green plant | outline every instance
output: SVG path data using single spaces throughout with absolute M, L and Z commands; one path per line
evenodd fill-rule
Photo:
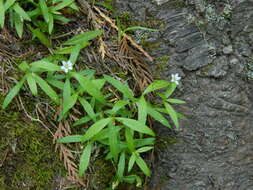
M 68 40 L 55 50 L 53 50 L 53 55 L 47 57 L 29 64 L 24 61 L 19 65 L 20 70 L 25 73 L 21 80 L 10 90 L 3 103 L 2 107 L 5 109 L 22 88 L 28 87 L 34 96 L 39 94 L 38 86 L 54 102 L 61 108 L 58 120 L 67 119 L 73 107 L 83 110 L 84 116 L 74 123 L 73 126 L 80 126 L 82 133 L 68 136 L 58 140 L 58 143 L 80 143 L 83 148 L 80 156 L 79 175 L 83 176 L 88 168 L 94 149 L 97 148 L 104 152 L 105 159 L 110 160 L 115 168 L 115 175 L 110 188 L 115 190 L 120 182 L 134 183 L 138 186 L 142 186 L 142 180 L 139 174 L 139 169 L 145 176 L 150 176 L 151 173 L 147 163 L 143 160 L 143 153 L 150 151 L 154 148 L 155 138 L 155 134 L 150 125 L 150 118 L 156 121 L 167 127 L 171 127 L 171 122 L 168 121 L 166 115 L 170 117 L 176 128 L 179 128 L 179 118 L 184 118 L 184 116 L 174 110 L 171 104 L 181 104 L 186 102 L 181 100 L 169 98 L 175 90 L 180 79 L 178 75 L 172 75 L 172 81 L 157 80 L 148 86 L 140 96 L 135 96 L 133 91 L 129 88 L 128 84 L 108 75 L 97 77 L 94 70 L 89 69 L 79 70 L 75 70 L 74 64 L 76 63 L 81 49 L 89 45 L 89 41 L 102 34 L 101 30 L 87 31 Z M 44 35 L 40 28 L 34 29 L 28 25 L 29 29 L 49 48 L 51 44 Z M 47 19 L 49 13 L 56 13 L 45 11 L 45 3 L 41 0 L 36 4 L 40 6 L 40 13 L 45 21 L 50 21 Z M 151 30 L 143 27 L 130 27 L 120 32 L 122 34 L 130 30 L 140 29 Z M 157 97 L 157 101 L 151 102 L 148 97 L 151 93 Z M 46 1 L 53 2 L 59 5 L 61 1 Z M 62 61 L 63 65 L 58 65 L 59 61 Z M 28 18 L 33 18 L 30 13 Z M 69 3 L 74 1 L 64 1 Z M 28 2 L 35 3 L 32 0 Z
M 52 32 L 54 27 L 54 23 L 56 22 L 66 23 L 70 20 L 63 16 L 61 11 L 65 8 L 70 8 L 78 11 L 78 7 L 75 4 L 74 0 L 21 0 L 23 1 L 15 0 L 0 0 L 0 25 L 2 29 L 5 23 L 5 19 L 6 15 L 8 15 L 10 26 L 15 28 L 17 33 L 20 38 L 22 37 L 24 25 L 25 21 L 32 23 L 33 26 L 40 29 L 42 33 L 43 32 L 48 32 L 50 35 Z
M 169 98 L 176 88 L 179 78 L 176 74 L 172 78 L 172 82 L 161 80 L 155 81 L 147 87 L 140 97 L 135 97 L 134 94 L 127 84 L 107 75 L 97 78 L 94 70 L 87 69 L 79 71 L 74 70 L 73 65 L 76 61 L 80 50 L 87 45 L 88 41 L 103 33 L 100 31 L 91 31 L 78 35 L 63 43 L 63 47 L 58 48 L 54 53 L 61 54 L 70 54 L 69 61 L 64 61 L 62 66 L 57 65 L 58 61 L 55 56 L 48 57 L 30 64 L 23 62 L 18 66 L 25 74 L 23 78 L 15 85 L 6 97 L 1 107 L 6 108 L 11 101 L 18 93 L 26 81 L 33 95 L 38 95 L 37 85 L 57 104 L 63 107 L 59 116 L 59 120 L 67 118 L 71 108 L 81 106 L 84 113 L 84 117 L 74 123 L 73 126 L 86 126 L 83 130 L 83 134 L 67 136 L 57 141 L 60 143 L 81 143 L 84 148 L 80 158 L 79 175 L 83 176 L 89 164 L 94 147 L 98 147 L 104 151 L 105 159 L 111 160 L 115 168 L 115 178 L 112 183 L 112 188 L 115 189 L 120 182 L 136 183 L 139 187 L 142 183 L 141 177 L 136 174 L 137 167 L 133 170 L 135 165 L 147 176 L 151 175 L 150 169 L 142 157 L 142 153 L 150 151 L 154 146 L 155 138 L 155 134 L 149 126 L 148 118 L 152 118 L 167 127 L 172 127 L 164 115 L 169 115 L 172 121 L 177 128 L 179 127 L 178 118 L 183 118 L 183 116 L 174 110 L 170 103 L 180 104 L 186 102 L 176 99 Z M 155 94 L 160 97 L 160 100 L 154 103 L 148 101 L 147 96 L 151 93 Z M 112 92 L 107 90 L 112 88 Z

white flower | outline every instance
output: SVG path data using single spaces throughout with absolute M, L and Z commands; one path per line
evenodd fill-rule
M 62 64 L 61 68 L 65 73 L 69 73 L 67 72 L 73 69 L 73 63 L 72 65 L 71 61 L 67 61 L 66 63 L 66 61 L 62 61 L 63 66 Z
M 174 74 L 171 74 L 171 82 L 173 82 L 177 84 L 178 85 L 181 78 L 178 73 Z

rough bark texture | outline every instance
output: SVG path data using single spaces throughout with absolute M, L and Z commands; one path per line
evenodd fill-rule
M 165 128 L 158 127 L 158 132 L 162 136 L 179 138 L 178 142 L 163 149 L 157 156 L 158 161 L 153 173 L 151 184 L 151 189 L 172 190 L 245 190 L 253 190 L 253 67 L 253 0 L 218 1 L 204 0 L 173 1 L 163 0 L 156 1 L 146 0 L 117 0 L 117 7 L 123 11 L 128 11 L 139 21 L 154 19 L 161 19 L 163 23 L 160 32 L 148 34 L 147 42 L 161 42 L 159 47 L 152 51 L 154 57 L 169 56 L 170 58 L 162 74 L 163 78 L 170 80 L 170 74 L 177 72 L 183 77 L 176 96 L 186 100 L 187 104 L 178 109 L 188 117 L 188 121 L 181 122 L 181 130 L 174 133 Z

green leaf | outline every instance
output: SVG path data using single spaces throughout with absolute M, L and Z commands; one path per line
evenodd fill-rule
M 107 75 L 103 75 L 106 81 L 112 85 L 118 90 L 126 97 L 130 99 L 134 98 L 133 97 L 133 93 L 129 87 L 118 80 L 114 79 L 114 78 Z
M 16 0 L 7 0 L 4 5 L 4 11 L 6 11 L 14 4 Z M 1 1 L 4 2 L 2 1 L 4 0 L 0 0 L 0 10 L 2 6 L 1 5 Z M 1 13 L 1 9 L 0 11 Z
M 117 126 L 114 126 L 111 122 L 109 125 L 109 140 L 110 152 L 111 152 L 115 162 L 116 164 L 118 160 L 118 154 L 119 150 L 118 145 L 118 133 Z
M 5 11 L 4 7 L 3 0 L 0 0 L 0 24 L 1 28 L 3 28 L 5 19 Z
M 53 19 L 56 20 L 60 21 L 65 24 L 71 21 L 71 20 L 63 16 L 59 15 L 53 15 Z
M 132 129 L 133 130 L 137 131 L 141 133 L 147 134 L 153 136 L 155 136 L 155 133 L 147 126 L 139 121 L 131 119 L 126 118 L 122 118 L 118 117 L 115 119 L 122 123 L 126 126 Z
M 165 117 L 154 108 L 150 105 L 150 106 L 147 107 L 148 114 L 152 117 L 157 121 L 164 125 L 165 126 L 171 128 L 170 124 L 169 123 Z
M 78 97 L 78 93 L 76 93 L 74 94 L 68 98 L 69 99 L 63 101 L 63 110 L 61 115 L 59 119 L 59 120 L 63 119 L 64 115 L 74 106 L 76 102 Z
M 55 103 L 59 104 L 59 100 L 58 96 L 54 90 L 48 85 L 48 83 L 39 76 L 38 75 L 34 75 L 34 77 L 36 81 L 41 88 Z
M 46 0 L 39 0 L 39 5 L 43 16 L 45 21 L 46 21 L 47 24 L 49 21 L 49 10 L 45 1 Z
M 101 30 L 93 30 L 95 31 L 91 31 L 85 32 L 81 34 L 75 36 L 69 40 L 63 43 L 63 45 L 76 45 L 84 42 L 88 42 L 88 41 L 93 39 L 102 34 L 104 32 Z
M 44 33 L 40 31 L 40 30 L 39 28 L 35 29 L 34 29 L 29 25 L 27 25 L 30 30 L 32 31 L 33 35 L 39 39 L 42 44 L 49 48 L 53 47 L 52 46 L 51 43 Z
M 79 83 L 84 90 L 89 94 L 94 97 L 99 101 L 104 104 L 105 104 L 105 100 L 103 95 L 94 85 L 91 80 L 90 80 L 86 77 L 83 76 L 78 73 L 73 73 L 73 75 Z
M 68 47 L 60 48 L 53 52 L 56 54 L 71 54 L 71 53 L 76 46 L 70 46 Z M 85 42 L 81 44 L 81 49 L 84 48 L 90 44 L 89 42 Z
M 23 20 L 21 20 L 21 17 L 16 13 L 13 14 L 14 19 L 14 23 L 16 31 L 20 39 L 21 37 L 22 39 L 23 29 Z
M 17 14 L 25 20 L 30 21 L 31 21 L 31 20 L 28 14 L 24 11 L 22 7 L 19 6 L 19 3 L 15 3 L 13 7 L 13 8 Z
M 74 123 L 73 126 L 76 126 L 86 123 L 92 119 L 88 116 L 84 116 L 86 117 L 83 117 Z
M 155 138 L 144 138 L 140 139 L 136 139 L 134 140 L 136 145 L 136 147 L 141 147 L 149 145 L 154 145 L 155 143 Z
M 136 162 L 139 167 L 145 175 L 150 177 L 151 173 L 145 161 L 139 156 L 136 157 Z
M 130 172 L 136 160 L 136 156 L 135 153 L 132 153 L 132 154 L 129 160 L 128 167 L 128 172 Z
M 56 6 L 52 7 L 52 10 L 55 11 L 60 10 L 68 6 L 74 2 L 74 0 L 66 0 L 62 1 L 62 2 L 57 4 Z
M 119 179 L 120 181 L 122 179 L 124 175 L 125 165 L 125 152 L 122 152 L 120 156 L 119 163 L 118 162 L 117 176 Z
M 172 94 L 175 90 L 177 86 L 176 83 L 172 82 L 171 82 L 168 89 L 167 89 L 165 93 L 165 97 L 167 98 L 172 95 Z
M 26 61 L 22 61 L 21 64 L 19 64 L 18 68 L 23 71 L 25 72 L 29 70 L 30 68 L 27 62 Z
M 80 102 L 84 109 L 92 120 L 95 122 L 96 120 L 96 115 L 92 107 L 89 103 L 90 102 L 88 102 L 83 98 L 79 98 L 79 102 Z
M 185 104 L 186 102 L 182 100 L 176 99 L 168 99 L 168 102 L 178 104 Z
M 49 14 L 48 17 L 49 15 L 48 29 L 49 34 L 52 34 L 53 29 L 54 25 L 54 19 L 52 14 L 50 12 Z
M 56 141 L 59 143 L 72 143 L 81 142 L 82 141 L 82 137 L 84 136 L 81 135 L 69 135 L 71 136 L 67 136 L 62 138 Z
M 175 111 L 171 105 L 165 102 L 164 105 L 167 111 L 167 112 L 170 116 L 176 127 L 177 128 L 179 128 L 179 123 L 176 111 Z
M 30 64 L 31 68 L 32 69 L 36 68 L 43 69 L 47 71 L 51 71 L 53 72 L 57 71 L 61 71 L 61 70 L 60 66 L 57 65 L 52 63 L 45 60 L 39 60 L 41 61 L 37 61 Z
M 47 82 L 51 85 L 59 89 L 63 90 L 64 86 L 64 83 L 58 80 L 54 79 L 46 79 Z
M 101 131 L 108 123 L 112 121 L 112 118 L 105 118 L 107 119 L 102 119 L 93 124 L 87 131 L 83 137 L 83 139 L 81 140 L 86 141 L 90 139 Z
M 126 33 L 125 32 L 133 30 L 140 30 L 151 31 L 156 32 L 160 30 L 145 27 L 139 26 L 132 26 L 127 28 L 122 32 Z
M 92 80 L 92 82 L 97 88 L 97 89 L 101 90 L 105 83 L 105 80 L 103 79 L 94 79 L 96 80 Z
M 79 176 L 83 176 L 84 175 L 86 170 L 88 167 L 91 155 L 92 148 L 92 144 L 90 142 L 84 149 L 82 154 L 80 158 L 79 172 Z
M 138 105 L 138 119 L 141 123 L 146 124 L 147 114 L 147 104 L 145 99 L 144 96 L 141 96 L 141 97 L 138 102 L 137 107 Z
M 166 81 L 162 80 L 157 80 L 155 81 L 148 86 L 143 93 L 143 95 L 147 94 L 156 90 L 164 88 L 170 85 L 170 83 Z
M 111 110 L 107 111 L 109 113 L 112 115 L 116 114 L 119 110 L 125 107 L 125 105 L 129 104 L 129 102 L 124 100 L 120 100 L 116 102 Z
M 81 44 L 76 45 L 74 48 L 72 48 L 70 56 L 70 59 L 69 59 L 73 65 L 74 63 L 75 65 L 75 61 L 76 62 L 79 55 L 79 53 L 82 48 Z
M 134 131 L 130 130 L 132 129 L 126 128 L 125 131 L 125 136 L 127 145 L 130 151 L 130 152 L 134 152 L 135 150 L 135 146 L 133 137 L 134 135 Z
M 21 81 L 18 82 L 10 91 L 4 100 L 3 105 L 2 103 L 2 108 L 5 109 L 16 95 L 17 95 L 26 79 L 26 76 L 24 76 Z
M 36 82 L 34 78 L 34 73 L 29 73 L 27 76 L 27 82 L 30 89 L 32 93 L 32 94 L 36 96 L 38 94 L 37 91 L 37 87 Z
M 155 147 L 149 146 L 145 146 L 147 147 L 138 148 L 140 149 L 136 150 L 136 152 L 141 153 L 146 152 L 154 148 Z

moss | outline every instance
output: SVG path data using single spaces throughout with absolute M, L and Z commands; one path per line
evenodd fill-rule
M 26 189 L 33 189 L 37 190 L 44 189 L 53 189 L 54 176 L 64 172 L 64 169 L 55 152 L 52 143 L 52 138 L 46 130 L 35 125 L 27 122 L 21 119 L 21 114 L 18 112 L 7 112 L 0 110 L 0 121 L 2 124 L 0 131 L 0 160 L 3 164 L 0 171 L 0 190 L 5 189 L 5 190 Z M 8 151 L 7 155 L 3 154 Z

